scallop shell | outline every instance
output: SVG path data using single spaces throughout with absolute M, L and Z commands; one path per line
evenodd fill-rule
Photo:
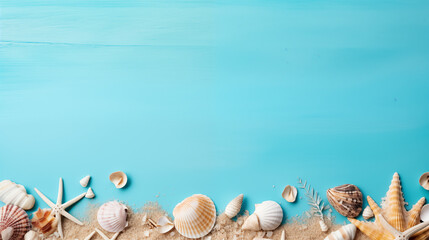
M 35 203 L 35 199 L 33 195 L 27 194 L 25 187 L 21 185 L 15 183 L 9 180 L 5 180 L 1 182 L 0 183 L 0 201 L 4 202 L 6 204 L 10 204 L 18 206 L 23 209 L 26 210 L 32 209 Z
M 123 188 L 127 183 L 127 176 L 124 172 L 120 171 L 118 171 L 111 174 L 110 173 L 109 179 L 115 186 L 117 188 Z
M 260 225 L 258 216 L 254 213 L 255 214 L 250 215 L 245 221 L 242 226 L 242 230 L 248 230 L 257 231 L 261 230 L 261 226 Z
M 371 206 L 367 206 L 364 210 L 362 214 L 362 217 L 366 220 L 370 219 L 370 218 L 374 217 L 374 214 L 370 207 Z
M 429 172 L 425 172 L 427 173 L 422 174 L 419 180 L 420 185 L 424 188 L 424 189 L 429 190 Z
M 287 201 L 293 203 L 291 202 L 295 202 L 297 195 L 297 191 L 296 187 L 288 185 L 284 188 L 284 189 L 282 193 L 282 197 Z
M 127 212 L 128 210 L 126 206 L 116 201 L 111 201 L 102 205 L 99 209 L 97 214 L 97 218 L 98 222 L 102 228 L 108 232 L 116 233 L 121 231 L 128 226 L 127 217 Z
M 321 221 L 320 219 L 319 224 L 321 228 L 322 233 L 323 232 L 327 232 L 329 228 L 328 227 L 324 221 L 322 219 Z
M 330 203 L 340 214 L 344 216 L 353 218 L 358 216 L 362 210 L 362 205 L 363 201 L 362 198 L 362 194 L 358 187 L 354 185 L 350 184 L 343 184 L 345 185 L 338 186 L 327 190 L 327 197 Z
M 427 204 L 423 206 L 420 213 L 420 220 L 424 222 L 425 222 L 429 221 L 429 204 Z
M 349 224 L 342 227 L 338 230 L 333 232 L 327 236 L 324 240 L 353 240 L 355 237 L 357 228 L 353 224 Z
M 39 240 L 40 238 L 38 233 L 32 230 L 31 230 L 25 234 L 24 239 L 25 240 Z
M 49 209 L 43 209 L 43 210 L 39 208 L 36 212 L 33 213 L 33 217 L 31 220 L 32 225 L 45 235 L 48 236 L 55 232 L 57 228 L 58 222 L 54 215 L 51 215 L 51 210 Z
M 177 231 L 182 235 L 188 238 L 199 238 L 204 236 L 208 234 L 212 229 L 215 223 L 216 217 L 216 211 L 215 206 L 212 200 L 208 197 L 204 195 L 200 194 L 196 194 L 183 200 L 181 203 L 177 204 L 173 211 L 174 221 L 175 226 Z
M 24 210 L 17 206 L 11 205 L 6 205 L 0 208 L 0 234 L 2 240 L 23 240 L 24 236 L 31 228 L 31 224 L 27 214 Z
M 242 194 L 241 194 L 235 198 L 227 205 L 225 209 L 225 213 L 229 218 L 233 218 L 234 217 L 240 212 L 243 200 L 244 195 Z
M 82 187 L 87 187 L 87 186 L 89 182 L 91 177 L 88 175 L 86 176 L 80 180 L 80 183 Z

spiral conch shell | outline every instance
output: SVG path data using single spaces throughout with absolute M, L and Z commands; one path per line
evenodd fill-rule
M 31 220 L 32 226 L 40 230 L 40 232 L 47 236 L 48 236 L 55 232 L 57 229 L 58 220 L 56 219 L 54 215 L 51 214 L 51 210 L 49 209 L 43 209 L 43 210 L 39 208 L 36 212 L 33 213 L 33 217 Z
M 124 172 L 120 171 L 119 171 L 112 173 L 109 177 L 110 181 L 114 184 L 116 188 L 122 188 L 127 184 L 127 180 L 128 180 L 127 176 Z
M 297 191 L 296 187 L 288 185 L 284 188 L 284 189 L 282 193 L 282 197 L 287 201 L 293 203 L 291 202 L 295 202 L 297 195 Z
M 25 187 L 21 185 L 15 183 L 9 180 L 5 180 L 1 182 L 0 183 L 0 201 L 4 202 L 6 204 L 10 204 L 18 206 L 23 209 L 26 210 L 32 209 L 35 203 L 35 199 L 33 195 L 27 194 Z
M 242 227 L 243 230 L 251 230 L 256 231 L 261 230 L 268 231 L 275 230 L 281 223 L 283 219 L 283 211 L 279 204 L 273 201 L 265 201 L 260 204 L 255 204 L 255 212 L 247 218 Z
M 229 218 L 233 218 L 234 217 L 240 212 L 243 200 L 244 195 L 242 194 L 241 194 L 235 198 L 227 205 L 225 209 L 225 213 Z
M 365 220 L 369 220 L 370 218 L 374 217 L 374 213 L 373 212 L 369 206 L 367 206 L 364 210 L 362 214 L 362 216 Z
M 31 228 L 31 224 L 27 214 L 25 211 L 17 206 L 11 205 L 6 205 L 0 208 L 0 232 L 1 240 L 19 240 L 23 239 L 25 235 Z
M 429 172 L 425 172 L 427 173 L 422 174 L 419 180 L 420 185 L 424 188 L 424 189 L 429 190 Z
M 216 219 L 216 211 L 215 206 L 212 200 L 208 197 L 204 195 L 200 194 L 196 194 L 183 200 L 181 203 L 177 204 L 173 211 L 174 220 L 174 224 L 177 231 L 182 235 L 188 238 L 200 238 L 206 235 L 211 231 L 214 226 Z
M 353 240 L 355 237 L 357 228 L 352 224 L 349 224 L 342 227 L 338 230 L 333 232 L 327 236 L 324 240 Z
M 363 201 L 362 198 L 362 194 L 358 187 L 354 185 L 350 184 L 345 184 L 334 188 L 328 189 L 327 194 L 328 200 L 333 207 L 342 215 L 348 217 L 357 217 L 362 210 L 362 205 Z
M 127 218 L 127 214 L 128 210 L 126 206 L 116 201 L 111 201 L 102 205 L 99 209 L 97 214 L 97 218 L 98 222 L 103 229 L 109 232 L 115 233 L 120 232 L 126 227 L 128 226 Z

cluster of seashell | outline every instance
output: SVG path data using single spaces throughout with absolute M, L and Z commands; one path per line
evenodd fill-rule
M 116 201 L 111 201 L 102 205 L 99 209 L 97 213 L 97 219 L 99 224 L 102 228 L 108 232 L 116 233 L 121 232 L 124 228 L 128 226 L 127 218 L 128 216 L 128 211 L 127 207 L 123 204 Z
M 6 205 L 0 208 L 0 234 L 1 240 L 18 240 L 23 239 L 25 235 L 31 228 L 31 224 L 27 214 L 24 210 L 17 206 L 13 205 Z
M 343 184 L 345 185 L 338 186 L 327 190 L 327 197 L 329 202 L 340 214 L 344 216 L 353 218 L 358 216 L 362 210 L 362 206 L 363 202 L 362 198 L 362 194 L 360 190 L 357 186 L 350 184 Z
M 35 203 L 35 199 L 33 195 L 27 194 L 25 187 L 21 185 L 15 183 L 9 180 L 3 180 L 0 184 L 0 201 L 4 202 L 6 204 L 10 204 L 18 206 L 23 209 L 26 210 L 32 209 Z
M 52 213 L 50 209 L 43 209 L 43 210 L 39 208 L 36 212 L 33 213 L 33 217 L 31 220 L 33 227 L 37 228 L 42 233 L 46 236 L 48 236 L 55 232 L 57 228 L 58 222 L 54 215 L 50 214 Z
M 333 232 L 327 236 L 324 240 L 353 240 L 355 237 L 357 229 L 355 225 L 351 224 L 349 224 L 342 227 L 338 230 Z
M 233 218 L 240 212 L 244 196 L 245 195 L 241 194 L 235 198 L 226 206 L 225 211 L 226 216 L 230 217 L 228 218 Z
M 204 195 L 200 194 L 196 194 L 192 196 L 185 199 L 181 202 L 177 204 L 173 211 L 174 221 L 174 225 L 177 231 L 183 236 L 190 238 L 200 238 L 205 236 L 211 231 L 214 226 L 216 219 L 216 211 L 215 206 L 212 200 L 208 197 Z
M 261 230 L 268 231 L 275 230 L 282 223 L 283 217 L 283 211 L 280 205 L 273 201 L 265 201 L 260 204 L 256 204 L 254 213 L 249 216 L 243 224 L 242 229 L 245 230 L 250 230 L 257 231 Z

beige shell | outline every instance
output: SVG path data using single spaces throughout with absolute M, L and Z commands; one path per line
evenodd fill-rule
M 25 187 L 21 185 L 15 183 L 9 180 L 5 180 L 1 182 L 0 183 L 0 201 L 4 202 L 6 204 L 10 204 L 18 206 L 23 209 L 26 210 L 32 209 L 35 203 L 35 199 L 33 195 L 27 194 Z
M 229 218 L 233 218 L 234 217 L 240 212 L 243 200 L 244 195 L 242 194 L 241 194 L 235 198 L 227 205 L 225 209 L 225 213 Z
M 422 174 L 419 180 L 420 185 L 424 188 L 424 189 L 429 190 L 429 172 L 425 172 L 427 173 Z
M 51 214 L 51 210 L 49 209 L 43 209 L 43 210 L 39 208 L 36 212 L 33 213 L 33 217 L 31 220 L 33 227 L 37 229 L 46 236 L 48 236 L 55 232 L 57 229 L 58 221 L 53 214 L 52 216 Z
M 163 233 L 163 234 L 168 232 L 174 228 L 174 223 L 171 222 L 166 216 L 162 216 L 157 222 L 157 226 L 158 232 Z
M 429 221 L 429 204 L 427 204 L 423 206 L 420 213 L 420 220 L 424 222 L 425 222 Z
M 327 232 L 329 228 L 328 227 L 324 221 L 322 219 L 321 221 L 320 219 L 319 224 L 321 228 L 322 233 L 323 232 Z
M 127 218 L 128 214 L 127 215 L 128 210 L 126 206 L 116 201 L 111 201 L 102 205 L 99 209 L 97 213 L 97 218 L 98 222 L 103 229 L 109 232 L 115 233 L 120 232 L 126 227 L 128 226 Z
M 280 239 L 281 240 L 286 240 L 285 233 L 284 229 L 283 231 L 282 229 L 282 233 Z
M 287 185 L 284 189 L 282 193 L 282 197 L 287 201 L 293 203 L 291 202 L 295 202 L 297 195 L 297 191 L 296 187 L 289 185 Z
M 268 231 L 275 230 L 281 223 L 283 219 L 283 211 L 279 204 L 273 201 L 265 201 L 260 204 L 255 204 L 255 212 L 247 218 L 243 224 L 242 229 L 245 230 L 251 230 L 256 231 L 261 230 Z
M 31 230 L 25 234 L 24 239 L 25 240 L 39 240 L 40 238 L 38 233 L 32 230 Z
M 82 187 L 87 187 L 88 184 L 90 180 L 91 176 L 89 175 L 86 176 L 80 180 L 80 183 Z
M 362 217 L 366 220 L 368 220 L 372 218 L 373 216 L 374 218 L 374 214 L 370 207 L 371 206 L 367 206 L 364 210 L 362 214 Z
M 127 176 L 124 172 L 120 171 L 119 171 L 112 173 L 109 177 L 110 181 L 114 184 L 116 188 L 123 188 L 127 183 Z
M 86 194 L 85 193 L 85 198 L 87 198 L 91 199 L 95 197 L 95 195 L 91 187 L 89 187 Z
M 23 239 L 25 235 L 31 228 L 31 224 L 27 214 L 24 210 L 17 206 L 11 205 L 6 205 L 0 208 L 0 235 L 2 240 L 19 240 Z
M 355 237 L 357 228 L 352 224 L 349 224 L 342 227 L 338 230 L 333 232 L 327 236 L 324 240 L 353 240 Z
M 353 218 L 358 216 L 362 210 L 362 205 L 363 201 L 362 198 L 362 194 L 360 190 L 357 186 L 350 184 L 343 184 L 345 185 L 338 186 L 327 190 L 327 198 L 330 203 L 340 214 L 344 216 Z
M 196 194 L 192 196 L 185 199 L 181 202 L 177 204 L 173 211 L 174 220 L 174 224 L 177 231 L 182 235 L 188 238 L 200 238 L 208 234 L 212 229 L 215 223 L 216 219 L 216 211 L 215 206 L 212 200 L 208 197 L 204 195 L 200 194 Z
M 258 217 L 255 213 L 251 215 L 245 220 L 245 221 L 242 226 L 242 230 L 246 230 L 257 231 L 261 230 L 260 224 L 259 221 Z

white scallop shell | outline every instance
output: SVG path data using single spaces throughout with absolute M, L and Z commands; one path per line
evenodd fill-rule
M 324 240 L 352 240 L 355 238 L 356 232 L 357 229 L 356 229 L 355 225 L 351 224 L 349 224 L 342 227 L 338 230 L 333 232 L 327 236 Z
M 427 205 L 424 205 L 422 209 L 421 208 L 420 217 L 421 221 L 425 222 L 429 221 L 429 204 L 425 204 Z
M 364 210 L 362 214 L 362 217 L 366 220 L 370 219 L 370 218 L 374 217 L 374 214 L 372 210 L 368 205 Z
M 287 185 L 284 189 L 282 193 L 282 196 L 286 201 L 291 202 L 295 202 L 297 195 L 297 191 L 296 187 L 289 185 Z
M 111 201 L 102 205 L 99 209 L 97 214 L 97 218 L 98 222 L 103 229 L 109 232 L 115 233 L 121 231 L 128 226 L 127 217 L 127 212 L 128 210 L 126 206 L 116 201 Z
M 119 171 L 112 173 L 109 177 L 110 181 L 114 184 L 116 188 L 123 188 L 127 183 L 127 176 L 124 172 L 120 171 Z
M 216 211 L 215 206 L 212 200 L 208 197 L 204 195 L 200 194 L 196 194 L 183 200 L 181 203 L 177 204 L 173 211 L 174 220 L 174 224 L 177 231 L 182 235 L 188 238 L 200 238 L 208 234 L 212 229 L 215 223 L 216 217 Z
M 319 224 L 321 228 L 322 233 L 323 232 L 327 232 L 328 231 L 328 227 L 324 221 L 322 219 L 321 221 L 320 219 Z
M 88 184 L 91 177 L 88 175 L 86 176 L 80 180 L 80 183 L 82 187 L 87 187 Z
M 31 209 L 34 205 L 35 203 L 35 199 L 33 195 L 27 194 L 26 189 L 21 185 L 15 183 L 9 180 L 5 180 L 1 182 L 0 183 L 0 201 L 4 202 L 6 204 L 10 204 L 18 206 L 23 209 L 27 210 Z
M 246 230 L 257 231 L 261 230 L 261 226 L 260 225 L 258 216 L 254 213 L 248 217 L 244 222 L 242 226 L 242 230 Z
M 255 206 L 255 210 L 254 214 L 258 215 L 259 222 L 261 229 L 267 231 L 271 230 L 275 230 L 282 222 L 283 218 L 283 211 L 280 205 L 277 203 L 273 201 L 265 201 L 260 204 L 256 204 Z
M 424 188 L 424 189 L 429 190 L 429 172 L 425 172 L 427 173 L 422 174 L 419 180 L 420 185 Z
M 233 218 L 234 217 L 240 212 L 243 200 L 244 195 L 242 194 L 241 194 L 235 198 L 227 205 L 225 209 L 225 213 L 229 218 Z

